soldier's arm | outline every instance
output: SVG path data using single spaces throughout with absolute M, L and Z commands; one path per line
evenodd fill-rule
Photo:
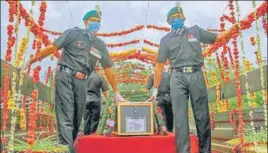
M 68 35 L 69 37 L 70 30 L 65 30 L 63 34 L 50 45 L 49 45 L 43 49 L 41 49 L 39 54 L 34 56 L 29 60 L 29 64 L 32 64 L 39 60 L 43 59 L 53 53 L 62 48 L 70 41 Z
M 237 23 L 236 25 L 235 25 L 230 29 L 219 34 L 216 39 L 215 42 L 216 43 L 227 42 L 234 36 L 238 34 L 239 34 L 238 27 Z
M 238 28 L 236 24 L 235 26 L 234 26 L 230 29 L 219 34 L 213 33 L 205 30 L 197 26 L 198 28 L 198 29 L 200 36 L 200 42 L 204 43 L 205 44 L 210 44 L 217 43 L 228 42 L 232 37 L 233 36 L 237 34 L 237 33 Z
M 168 57 L 168 48 L 166 42 L 162 41 L 164 40 L 162 39 L 161 38 L 160 45 L 158 53 L 156 65 L 154 71 L 154 88 L 158 88 L 160 84 L 160 82 L 162 78 L 162 73 L 164 69 L 164 66 Z
M 108 53 L 107 47 L 106 46 L 104 42 L 101 43 L 103 43 L 102 46 L 102 57 L 100 61 L 101 64 L 103 68 L 108 81 L 112 87 L 113 90 L 116 94 L 118 91 L 118 87 L 115 79 L 114 74 L 111 68 L 113 65 L 113 63 Z
M 29 61 L 29 64 L 32 64 L 39 60 L 43 59 L 53 53 L 58 50 L 58 47 L 56 45 L 50 44 L 52 45 L 49 45 L 43 49 L 41 49 L 39 54 L 38 55 L 34 55 Z
M 108 85 L 103 77 L 100 77 L 101 86 L 100 84 L 100 86 L 102 91 L 105 92 L 109 90 L 109 89 Z

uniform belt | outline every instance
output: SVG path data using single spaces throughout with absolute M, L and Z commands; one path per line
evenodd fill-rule
M 168 96 L 170 94 L 168 93 L 158 93 L 158 96 Z
M 188 66 L 184 67 L 180 67 L 171 69 L 176 72 L 187 73 L 192 73 L 197 71 L 200 70 L 200 66 Z
M 84 73 L 73 70 L 65 66 L 60 66 L 60 71 L 64 71 L 72 75 L 76 78 L 84 80 L 88 79 L 89 75 Z

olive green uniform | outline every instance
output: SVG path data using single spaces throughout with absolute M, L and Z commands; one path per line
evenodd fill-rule
M 99 90 L 102 90 L 102 92 L 108 91 L 109 89 L 108 85 L 103 77 L 99 76 L 95 71 L 93 71 L 88 80 L 88 84 L 87 95 L 88 96 L 85 108 L 84 119 L 84 133 L 85 135 L 89 135 L 95 132 L 97 129 L 100 117 L 101 107 L 101 91 Z
M 166 125 L 167 129 L 169 132 L 173 132 L 173 117 L 171 100 L 170 93 L 170 74 L 167 72 L 163 72 L 162 75 L 162 79 L 158 88 L 158 93 L 156 99 L 158 101 L 158 105 L 161 109 L 162 111 L 162 115 Z M 147 88 L 149 91 L 153 86 L 154 80 L 154 76 L 152 73 L 149 78 Z
M 82 29 L 77 27 L 67 30 L 57 39 L 52 43 L 60 49 L 64 48 L 63 49 L 61 60 L 59 63 L 60 67 L 56 75 L 55 90 L 55 105 L 57 124 L 58 132 L 61 145 L 62 144 L 68 145 L 70 148 L 70 152 L 75 153 L 75 149 L 73 144 L 78 133 L 78 132 L 83 114 L 86 100 L 86 89 L 87 79 L 93 70 L 93 66 L 90 61 L 90 50 L 94 48 L 99 51 L 101 57 L 100 62 L 103 68 L 107 68 L 112 66 L 113 64 L 108 54 L 107 48 L 104 42 L 100 39 L 91 34 L 88 30 Z M 82 73 L 84 77 L 77 77 L 77 73 Z
M 207 153 L 211 152 L 211 136 L 209 112 L 206 84 L 201 67 L 204 63 L 201 53 L 201 42 L 205 44 L 211 44 L 215 41 L 217 34 L 212 33 L 208 32 L 197 26 L 194 26 L 190 28 L 185 27 L 178 31 L 171 32 L 162 38 L 160 44 L 157 61 L 163 64 L 169 58 L 172 70 L 170 83 L 172 104 L 173 112 L 175 120 L 175 125 L 177 152 L 180 153 L 186 153 L 190 152 L 189 124 L 188 121 L 188 98 L 190 94 L 192 107 L 196 124 L 198 134 L 199 142 L 199 148 L 201 153 Z

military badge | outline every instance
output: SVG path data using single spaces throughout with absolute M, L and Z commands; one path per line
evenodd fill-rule
M 100 51 L 93 47 L 90 49 L 90 54 L 99 59 L 101 59 L 101 55 Z
M 188 34 L 188 41 L 191 42 L 197 41 L 197 39 L 194 34 Z
M 80 47 L 82 46 L 83 42 L 81 41 L 77 41 L 77 46 Z

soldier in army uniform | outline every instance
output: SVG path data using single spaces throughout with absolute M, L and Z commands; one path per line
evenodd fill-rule
M 108 85 L 103 77 L 99 76 L 94 70 L 89 77 L 88 82 L 87 96 L 88 96 L 85 108 L 84 119 L 84 133 L 85 135 L 89 135 L 95 132 L 97 129 L 99 123 L 101 108 L 101 89 L 103 93 L 106 100 L 107 100 L 109 95 L 108 92 L 109 88 Z
M 163 72 L 162 75 L 162 79 L 158 88 L 158 93 L 156 99 L 158 107 L 160 107 L 162 111 L 162 115 L 166 125 L 167 129 L 169 132 L 173 132 L 173 117 L 171 100 L 170 93 L 170 76 L 169 72 Z M 151 74 L 149 77 L 147 87 L 148 91 L 149 90 L 153 87 L 154 79 L 154 74 Z M 155 67 L 155 64 L 152 65 Z
M 176 147 L 177 153 L 190 153 L 189 125 L 188 120 L 188 96 L 190 95 L 192 107 L 196 124 L 199 141 L 199 151 L 202 153 L 211 153 L 211 134 L 209 112 L 207 90 L 203 74 L 201 67 L 204 63 L 201 53 L 201 47 L 200 43 L 209 44 L 220 43 L 224 40 L 229 40 L 233 35 L 232 30 L 226 31 L 218 35 L 207 31 L 198 26 L 194 26 L 189 28 L 184 26 L 185 19 L 182 8 L 178 5 L 172 8 L 168 13 L 167 17 L 167 21 L 171 26 L 172 31 L 162 38 L 160 42 L 160 47 L 158 53 L 157 61 L 155 69 L 154 81 L 153 96 L 147 101 L 152 101 L 156 99 L 161 78 L 162 78 L 162 73 L 166 60 L 169 59 L 172 71 L 170 81 L 172 105 L 175 121 Z M 237 31 L 237 26 L 234 26 L 235 30 Z
M 59 64 L 59 70 L 56 75 L 55 88 L 55 105 L 57 124 L 58 132 L 61 145 L 62 144 L 68 145 L 71 153 L 75 153 L 76 152 L 73 144 L 77 136 L 84 110 L 86 99 L 86 90 L 87 80 L 93 70 L 94 66 L 89 62 L 90 58 L 90 54 L 94 54 L 100 59 L 100 63 L 104 70 L 107 78 L 115 93 L 115 102 L 124 101 L 126 100 L 119 94 L 118 89 L 112 69 L 113 63 L 108 54 L 108 51 L 105 43 L 94 34 L 100 29 L 101 13 L 98 7 L 96 10 L 89 11 L 83 18 L 85 29 L 82 29 L 77 27 L 64 31 L 63 34 L 50 45 L 41 50 L 41 51 L 38 55 L 31 58 L 26 67 L 35 62 L 46 57 L 56 51 L 63 48 L 63 50 Z

